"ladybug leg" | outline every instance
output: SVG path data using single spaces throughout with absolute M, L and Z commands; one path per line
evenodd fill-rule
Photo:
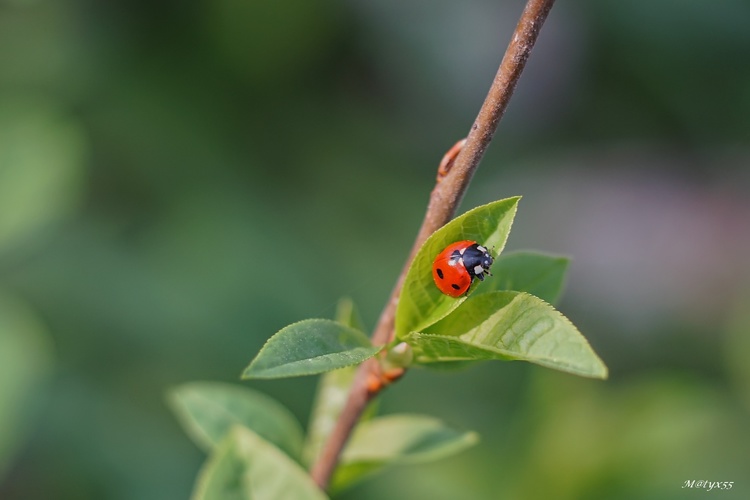
M 473 268 L 473 275 L 481 281 L 483 281 L 485 277 L 483 273 L 488 272 L 480 265 L 478 265 Z

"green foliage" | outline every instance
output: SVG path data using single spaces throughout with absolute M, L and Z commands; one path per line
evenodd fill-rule
M 299 500 L 321 500 L 327 498 L 317 487 L 305 471 L 285 454 L 252 431 L 244 427 L 238 426 L 232 428 L 225 438 L 212 453 L 199 475 L 192 500 L 241 500 L 256 499 L 269 500 L 285 498 Z
M 293 415 L 286 408 L 270 397 L 250 389 L 223 383 L 195 382 L 182 385 L 170 393 L 170 403 L 188 435 L 192 437 L 196 444 L 206 451 L 210 451 L 219 444 L 234 426 L 240 425 L 252 430 L 262 438 L 274 445 L 296 460 L 300 459 L 303 437 L 301 426 Z
M 457 430 L 449 427 L 437 418 L 419 415 L 389 415 L 372 419 L 358 425 L 342 454 L 339 466 L 333 479 L 333 491 L 341 490 L 374 473 L 389 465 L 395 465 L 421 463 L 439 460 L 464 450 L 478 442 L 478 436 L 475 432 Z
M 87 152 L 87 145 L 82 127 L 75 121 L 64 115 L 54 101 L 39 100 L 16 96 L 0 100 L 0 184 L 0 247 L 22 239 L 37 230 L 67 216 L 78 202 L 84 179 L 84 162 Z
M 335 320 L 341 324 L 359 331 L 365 332 L 366 328 L 362 319 L 360 313 L 353 300 L 348 297 L 343 297 L 338 301 L 335 316 Z
M 607 378 L 607 369 L 580 333 L 570 321 L 541 299 L 525 293 L 500 291 L 476 295 L 463 302 L 453 313 L 429 328 L 423 333 L 414 332 L 405 339 L 415 348 L 417 361 L 422 363 L 489 359 L 512 360 L 523 360 L 579 375 L 598 378 Z
M 342 289 L 354 294 L 369 322 L 381 307 L 425 203 L 424 185 L 445 142 L 466 131 L 465 119 L 489 83 L 476 76 L 497 62 L 496 44 L 486 45 L 488 19 L 498 20 L 492 34 L 512 30 L 520 4 L 490 1 L 469 10 L 444 1 L 423 9 L 413 2 L 246 2 L 221 0 L 188 6 L 175 2 L 102 2 L 6 0 L 0 15 L 0 264 L 0 288 L 23 306 L 0 307 L 0 392 L 0 448 L 11 473 L 0 479 L 0 498 L 185 498 L 198 453 L 164 416 L 163 394 L 178 381 L 209 377 L 229 381 L 278 327 L 325 309 Z M 412 373 L 385 396 L 393 411 L 424 409 L 482 432 L 482 446 L 444 464 L 390 469 L 384 481 L 371 481 L 350 498 L 671 499 L 702 496 L 676 487 L 687 470 L 703 477 L 742 478 L 747 475 L 750 396 L 750 302 L 736 303 L 737 294 L 747 289 L 747 177 L 750 94 L 748 1 L 732 0 L 720 3 L 637 0 L 630 2 L 575 2 L 575 16 L 559 1 L 534 53 L 541 89 L 520 89 L 465 202 L 471 208 L 493 193 L 524 193 L 520 228 L 493 267 L 494 276 L 471 292 L 516 289 L 555 303 L 537 291 L 503 285 L 499 267 L 511 245 L 545 241 L 545 249 L 572 251 L 583 272 L 575 280 L 597 289 L 578 288 L 559 310 L 602 330 L 592 343 L 618 377 L 608 385 L 523 365 L 490 363 L 459 375 Z M 251 383 L 284 401 L 308 401 L 313 380 Z M 616 405 L 617 394 L 669 376 L 693 375 L 680 393 L 670 384 L 656 386 L 650 399 Z M 715 413 L 700 441 L 691 428 L 669 443 L 653 438 L 706 411 Z M 528 381 L 543 376 L 549 381 L 538 393 L 566 395 L 539 410 Z M 471 58 L 445 33 L 455 26 L 471 26 L 461 41 Z M 263 265 L 258 249 L 270 249 L 288 265 Z M 748 498 L 743 481 L 716 497 Z M 334 250 L 340 257 L 334 274 L 324 260 Z M 737 307 L 730 326 L 723 314 Z M 679 393 L 688 404 L 670 404 Z M 537 215 L 525 213 L 532 199 Z
M 432 364 L 486 360 L 524 360 L 587 377 L 606 378 L 607 369 L 577 329 L 545 300 L 556 300 L 562 289 L 569 259 L 525 251 L 498 258 L 507 239 L 519 198 L 509 198 L 473 209 L 435 232 L 420 249 L 406 276 L 395 320 L 397 336 L 408 350 L 407 363 Z M 264 495 L 315 498 L 320 493 L 290 458 L 312 466 L 340 416 L 356 374 L 355 366 L 381 351 L 370 344 L 358 312 L 351 299 L 340 300 L 335 320 L 311 319 L 289 325 L 271 337 L 245 371 L 242 378 L 275 378 L 326 373 L 320 380 L 304 445 L 298 424 L 288 411 L 272 400 L 255 392 L 220 384 L 188 384 L 172 392 L 171 402 L 187 431 L 198 444 L 212 453 L 199 479 L 195 498 L 253 498 Z M 460 451 L 477 442 L 477 434 L 453 429 L 433 417 L 413 415 L 374 416 L 374 406 L 359 422 L 342 454 L 332 481 L 332 489 L 337 492 L 391 465 L 433 461 Z M 431 271 L 433 259 L 446 245 L 459 240 L 475 240 L 489 247 L 496 258 L 491 284 L 456 299 L 442 294 L 433 283 Z M 275 478 L 275 473 L 296 478 L 287 484 Z
M 435 256 L 449 243 L 466 239 L 482 242 L 498 254 L 506 242 L 519 198 L 510 198 L 479 207 L 455 219 L 434 233 L 420 249 L 409 270 L 401 297 L 396 319 L 396 330 L 399 338 L 413 346 L 416 355 L 415 361 L 422 364 L 495 359 L 500 360 L 524 360 L 587 377 L 606 378 L 607 369 L 574 325 L 545 301 L 526 292 L 536 292 L 553 302 L 560 295 L 569 259 L 525 252 L 498 258 L 492 269 L 494 277 L 480 284 L 460 298 L 453 298 L 441 293 L 433 282 L 431 267 Z M 496 291 L 510 289 L 515 291 Z
M 750 411 L 750 365 L 747 360 L 750 356 L 750 336 L 748 332 L 750 328 L 750 293 L 746 292 L 737 302 L 727 324 L 726 343 L 725 342 L 726 362 L 728 372 L 731 376 L 731 383 L 746 408 Z
M 46 378 L 50 370 L 51 358 L 49 341 L 45 329 L 36 316 L 25 304 L 0 292 L 0 480 L 11 455 L 16 451 L 29 429 L 30 408 L 36 390 Z
M 169 398 L 171 405 L 187 432 L 200 447 L 209 452 L 210 456 L 199 476 L 194 495 L 194 500 L 269 498 L 325 498 L 295 462 L 301 460 L 310 467 L 315 462 L 325 441 L 330 434 L 345 404 L 356 370 L 352 365 L 327 372 L 321 377 L 310 420 L 309 432 L 301 453 L 303 437 L 297 421 L 285 408 L 271 398 L 251 390 L 225 384 L 202 382 L 186 384 L 173 390 Z M 344 489 L 391 465 L 427 462 L 440 459 L 463 450 L 477 442 L 476 433 L 452 429 L 433 417 L 413 415 L 394 415 L 375 418 L 376 405 L 369 406 L 344 450 L 332 483 L 333 491 Z M 338 305 L 335 322 L 324 320 L 310 320 L 291 325 L 271 338 L 281 353 L 295 340 L 295 336 L 312 332 L 311 337 L 328 335 L 337 339 L 336 348 L 358 346 L 364 334 L 351 326 L 362 326 L 359 314 L 351 300 L 343 298 Z M 315 353 L 341 352 L 332 349 L 329 340 L 325 349 L 316 348 Z M 295 364 L 286 357 L 280 365 Z M 279 477 L 291 477 L 286 485 Z M 311 356 L 311 362 L 316 362 L 316 356 Z
M 244 379 L 259 378 L 278 378 L 317 374 L 360 363 L 376 354 L 381 348 L 372 346 L 368 338 L 364 333 L 331 320 L 319 319 L 308 319 L 285 327 L 270 338 L 242 375 Z
M 13 295 L 12 286 L 6 293 L 2 270 L 15 269 L 13 257 L 6 261 L 1 258 L 20 247 L 24 258 L 38 251 L 39 246 L 34 244 L 49 238 L 36 238 L 68 218 L 79 204 L 84 185 L 88 147 L 85 132 L 79 121 L 64 112 L 64 108 L 56 99 L 6 90 L 0 93 L 0 288 L 0 399 L 0 482 L 11 458 L 23 442 L 34 422 L 36 399 L 47 394 L 42 390 L 51 370 L 52 348 L 47 329 L 31 306 Z
M 523 251 L 498 258 L 507 239 L 519 198 L 509 198 L 473 209 L 435 232 L 420 249 L 406 276 L 395 320 L 397 337 L 407 343 L 408 359 L 423 365 L 484 360 L 524 360 L 586 377 L 607 378 L 607 369 L 577 329 L 545 300 L 555 301 L 561 292 L 569 260 L 565 258 Z M 356 371 L 354 366 L 380 352 L 362 331 L 364 326 L 351 299 L 340 300 L 335 320 L 311 319 L 289 325 L 271 337 L 245 371 L 242 378 L 275 378 L 326 373 L 320 380 L 304 445 L 297 421 L 275 401 L 251 391 L 220 384 L 189 384 L 174 391 L 170 400 L 187 431 L 200 446 L 213 452 L 198 482 L 196 498 L 255 498 L 254 487 L 269 495 L 301 495 L 294 498 L 315 498 L 318 489 L 309 489 L 309 479 L 300 480 L 300 469 L 288 457 L 311 466 L 317 459 L 346 402 Z M 361 419 L 342 454 L 332 481 L 332 489 L 337 492 L 391 465 L 432 461 L 460 451 L 478 441 L 476 433 L 453 430 L 433 417 L 410 415 L 375 417 L 372 410 Z M 491 284 L 455 299 L 442 294 L 432 281 L 431 268 L 434 257 L 447 245 L 458 240 L 475 240 L 489 247 L 496 258 Z M 293 490 L 274 490 L 278 485 L 273 474 L 259 473 L 273 466 L 297 478 L 285 486 Z M 274 451 L 261 458 L 258 449 Z
M 507 239 L 520 197 L 516 197 L 498 201 L 478 207 L 456 218 L 441 228 L 428 238 L 416 255 L 405 279 L 399 301 L 395 323 L 397 338 L 403 338 L 410 332 L 422 330 L 448 314 L 460 304 L 466 297 L 452 298 L 441 293 L 433 282 L 431 270 L 434 259 L 448 244 L 462 240 L 474 240 L 486 246 L 495 257 L 501 252 Z
M 553 498 L 563 500 L 587 498 L 690 498 L 692 492 L 681 488 L 686 471 L 701 471 L 702 475 L 742 476 L 750 459 L 750 438 L 744 430 L 747 426 L 747 415 L 726 411 L 731 404 L 724 389 L 718 389 L 689 374 L 654 372 L 635 377 L 626 384 L 604 386 L 570 378 L 556 377 L 545 371 L 538 371 L 528 391 L 529 407 L 524 416 L 535 416 L 526 421 L 523 442 L 518 445 L 526 450 L 520 466 L 513 467 L 506 490 L 510 498 Z M 723 491 L 725 498 L 746 498 L 747 494 L 735 485 L 734 491 Z M 730 449 L 732 457 L 730 461 L 723 461 Z M 615 486 L 602 485 L 603 478 Z M 600 494 L 604 486 L 608 494 Z
M 345 405 L 351 385 L 356 373 L 356 367 L 352 366 L 329 372 L 322 375 L 318 384 L 316 395 L 311 412 L 307 438 L 305 442 L 303 457 L 306 464 L 312 465 L 319 455 L 325 442 L 332 431 L 339 416 Z
M 358 367 L 350 366 L 323 374 L 319 381 L 309 421 L 307 438 L 305 442 L 303 457 L 305 463 L 311 466 L 317 458 L 325 442 L 332 431 L 339 416 L 344 407 Z M 349 298 L 343 298 L 338 301 L 335 317 L 336 321 L 346 326 L 360 330 L 364 330 L 364 325 L 359 312 L 353 301 Z M 378 403 L 374 401 L 368 407 L 360 418 L 360 423 L 368 420 L 376 414 Z
M 562 291 L 570 259 L 566 257 L 549 255 L 537 252 L 521 251 L 501 255 L 492 266 L 493 277 L 477 292 L 486 292 L 494 290 L 509 290 L 526 292 L 552 304 L 556 303 Z

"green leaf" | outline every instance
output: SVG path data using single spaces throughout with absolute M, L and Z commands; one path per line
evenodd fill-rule
M 522 360 L 587 377 L 607 378 L 607 368 L 573 324 L 550 305 L 538 298 L 525 293 L 501 291 L 475 295 L 465 302 L 449 316 L 422 333 L 413 332 L 405 340 L 415 348 L 415 360 L 419 363 L 489 359 Z
M 397 414 L 375 418 L 358 426 L 342 454 L 341 463 L 374 462 L 409 464 L 429 462 L 441 459 L 475 445 L 479 438 L 475 432 L 458 430 L 450 427 L 437 418 L 421 415 Z
M 285 327 L 269 339 L 242 375 L 243 379 L 258 378 L 278 378 L 317 374 L 360 363 L 376 354 L 382 348 L 373 346 L 368 338 L 364 333 L 331 320 L 319 319 L 309 319 Z
M 422 463 L 438 460 L 459 452 L 475 444 L 478 440 L 478 435 L 473 432 L 457 430 L 449 427 L 437 418 L 419 415 L 391 415 L 376 418 L 358 425 L 342 454 L 340 464 L 336 471 L 333 481 L 333 490 L 340 490 L 389 465 Z
M 303 453 L 304 463 L 311 465 L 315 462 L 334 427 L 345 404 L 357 370 L 356 366 L 350 366 L 323 374 L 320 378 L 312 409 Z M 338 301 L 335 318 L 338 322 L 346 326 L 360 330 L 364 329 L 364 324 L 356 306 L 350 298 L 346 297 Z M 374 400 L 368 405 L 367 409 L 360 418 L 360 422 L 366 421 L 373 416 L 376 411 L 377 404 Z
M 169 394 L 170 403 L 187 434 L 205 451 L 209 451 L 220 443 L 233 426 L 240 425 L 252 430 L 266 440 L 275 445 L 296 460 L 300 459 L 304 431 L 292 413 L 275 400 L 259 392 L 246 388 L 225 383 L 193 382 L 178 387 Z
M 366 329 L 365 327 L 359 311 L 352 299 L 348 297 L 343 297 L 338 301 L 335 316 L 335 320 L 340 323 L 351 328 L 364 332 Z
M 80 202 L 85 182 L 85 161 L 89 150 L 83 127 L 67 113 L 56 102 L 34 96 L 9 95 L 0 99 L 0 200 L 0 247 L 14 244 L 40 229 L 64 219 L 73 212 Z
M 50 374 L 53 362 L 53 348 L 46 329 L 35 312 L 24 303 L 0 292 L 0 483 L 13 454 L 18 450 L 32 428 L 36 400 L 41 395 L 40 391 Z
M 231 429 L 222 442 L 216 447 L 199 474 L 192 500 L 267 500 L 284 499 L 307 500 L 322 500 L 327 498 L 302 468 L 277 448 L 246 428 L 238 426 Z
M 479 242 L 488 248 L 494 257 L 500 254 L 506 242 L 520 197 L 513 197 L 478 207 L 454 219 L 431 235 L 417 253 L 408 271 L 399 300 L 395 321 L 397 337 L 401 339 L 411 332 L 420 331 L 444 317 L 463 302 L 467 297 L 453 298 L 441 293 L 434 283 L 432 276 L 432 265 L 436 256 L 450 243 L 463 240 L 473 240 Z
M 303 456 L 305 464 L 312 465 L 318 457 L 326 440 L 332 431 L 347 400 L 351 385 L 356 373 L 356 367 L 347 367 L 324 374 L 320 379 L 310 418 L 307 437 L 304 448 Z
M 536 252 L 523 251 L 510 253 L 500 256 L 492 267 L 493 278 L 486 281 L 487 285 L 482 287 L 482 293 L 497 290 L 505 290 L 525 292 L 538 297 L 552 304 L 556 302 L 561 294 L 570 259 L 566 257 L 550 255 Z

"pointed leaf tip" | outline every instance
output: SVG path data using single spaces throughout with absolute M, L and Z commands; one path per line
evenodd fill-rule
M 582 376 L 603 379 L 607 377 L 607 368 L 583 336 L 569 320 L 550 305 L 537 297 L 525 293 L 501 291 L 472 296 L 451 314 L 422 333 L 413 331 L 405 340 L 414 347 L 418 363 L 496 359 L 507 360 L 522 360 Z

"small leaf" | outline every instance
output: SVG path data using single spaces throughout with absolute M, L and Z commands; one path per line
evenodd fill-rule
M 320 379 L 310 418 L 307 437 L 304 448 L 304 462 L 309 465 L 313 464 L 318 457 L 326 440 L 332 431 L 347 400 L 351 385 L 356 373 L 356 367 L 347 367 L 324 374 Z
M 461 451 L 477 442 L 479 438 L 475 432 L 455 430 L 437 418 L 421 415 L 397 414 L 375 418 L 358 426 L 353 434 L 349 443 L 343 452 L 341 461 L 345 463 L 378 461 L 383 462 L 406 464 L 421 463 L 438 460 Z
M 317 374 L 360 363 L 376 354 L 382 348 L 372 346 L 369 339 L 364 333 L 331 320 L 319 319 L 311 319 L 295 323 L 284 328 L 271 337 L 244 372 L 242 378 L 277 378 Z
M 246 428 L 238 426 L 232 429 L 215 449 L 200 472 L 193 495 L 193 500 L 267 500 L 284 499 L 307 500 L 322 500 L 327 498 L 302 468 L 277 448 Z
M 567 257 L 550 255 L 536 252 L 523 251 L 510 253 L 500 256 L 492 266 L 493 278 L 487 281 L 487 285 L 482 288 L 482 293 L 497 290 L 505 290 L 525 292 L 538 297 L 552 304 L 557 301 L 561 293 L 570 261 Z
M 320 378 L 310 417 L 303 455 L 305 464 L 312 465 L 318 457 L 339 416 L 345 405 L 353 381 L 358 367 L 351 366 L 323 374 Z M 364 330 L 363 322 L 356 306 L 350 298 L 343 298 L 338 301 L 335 318 L 338 322 L 346 326 L 360 330 Z M 366 421 L 373 416 L 376 410 L 377 405 L 375 400 L 368 405 L 367 409 L 360 418 L 360 422 Z
M 352 299 L 348 297 L 343 297 L 338 301 L 335 316 L 335 320 L 340 323 L 351 328 L 364 332 L 366 329 L 365 327 L 359 311 Z
M 340 465 L 337 469 L 333 482 L 333 490 L 340 490 L 389 465 L 422 463 L 438 460 L 459 452 L 475 444 L 478 440 L 477 433 L 457 430 L 449 427 L 437 418 L 419 415 L 390 415 L 373 419 L 358 425 L 350 441 L 342 453 Z
M 432 276 L 432 264 L 435 258 L 448 244 L 462 240 L 474 240 L 486 246 L 495 258 L 501 252 L 507 239 L 520 197 L 513 197 L 478 207 L 454 219 L 431 235 L 417 253 L 406 276 L 399 302 L 395 320 L 397 337 L 401 338 L 414 331 L 420 331 L 444 317 L 463 302 L 467 297 L 455 298 L 442 294 L 434 284 Z
M 209 451 L 220 442 L 233 426 L 240 425 L 252 430 L 260 436 L 278 447 L 296 460 L 300 459 L 303 437 L 302 428 L 292 413 L 275 400 L 259 392 L 243 387 L 223 383 L 195 382 L 182 385 L 172 391 L 169 396 L 170 403 L 188 435 L 204 450 Z
M 11 95 L 4 94 L 0 101 L 0 203 L 0 249 L 18 242 L 40 230 L 67 218 L 80 204 L 86 177 L 86 159 L 89 149 L 84 127 L 67 113 L 60 103 L 35 96 Z
M 587 377 L 607 378 L 607 368 L 582 335 L 569 320 L 544 301 L 529 294 L 517 292 L 492 292 L 473 296 L 447 317 L 423 333 L 412 332 L 405 340 L 414 347 L 417 363 L 491 359 L 522 360 Z
M 54 349 L 48 332 L 39 316 L 25 303 L 0 291 L 0 484 L 14 454 L 20 449 L 32 429 L 36 411 L 42 409 L 37 400 L 41 396 L 46 396 L 46 391 L 42 390 L 52 371 Z

